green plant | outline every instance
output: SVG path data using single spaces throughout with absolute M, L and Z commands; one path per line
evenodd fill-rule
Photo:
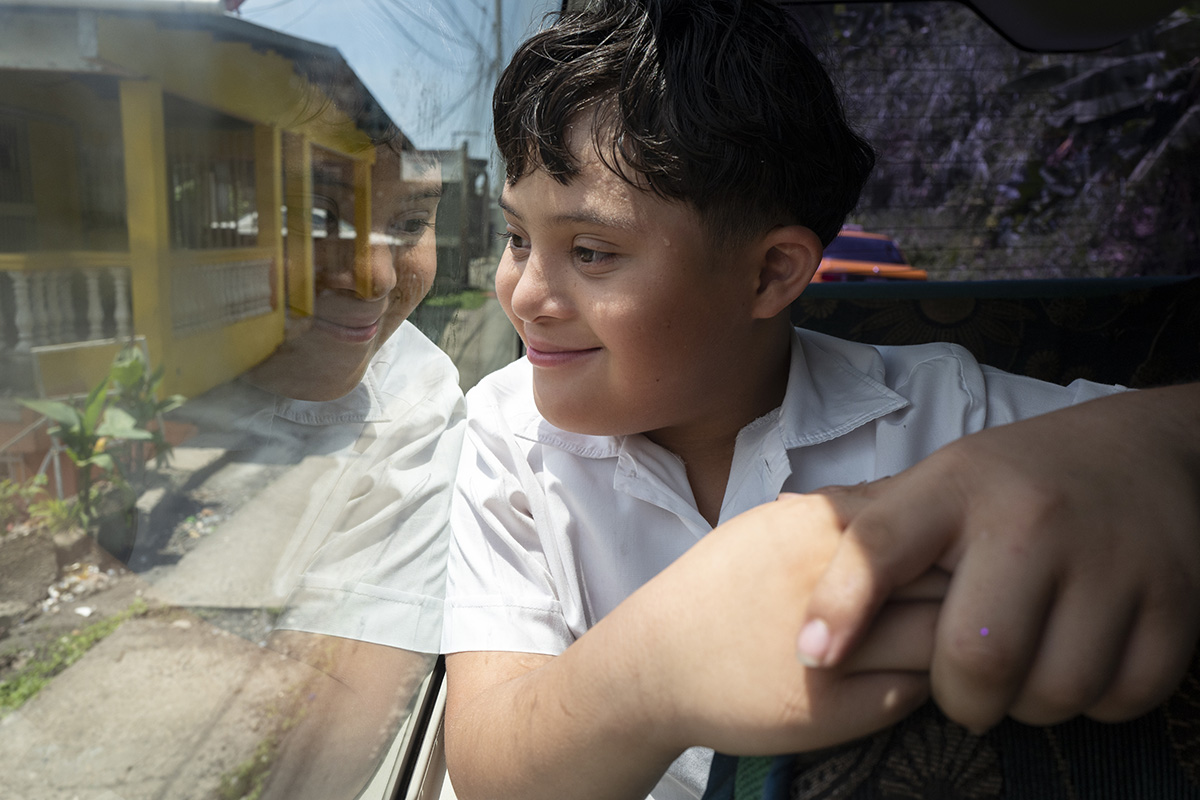
M 277 735 L 272 734 L 260 742 L 251 756 L 221 778 L 221 782 L 217 792 L 220 800 L 256 800 L 260 798 L 271 769 L 279 744 Z
M 222 777 L 217 792 L 218 800 L 257 800 L 262 794 L 286 737 L 307 715 L 308 709 L 304 698 L 310 697 L 311 681 L 304 681 L 285 691 L 277 702 L 273 702 L 265 709 L 268 727 L 266 735 L 258 744 L 252 754 Z
M 49 400 L 23 400 L 21 404 L 59 423 L 48 432 L 61 443 L 68 456 L 77 468 L 78 488 L 78 502 L 85 519 L 92 517 L 92 469 L 97 467 L 113 483 L 123 482 L 117 463 L 107 449 L 111 440 L 148 440 L 153 437 L 149 431 L 136 427 L 133 417 L 121 408 L 109 407 L 107 393 L 112 378 L 106 376 L 88 395 L 81 407 L 68 403 Z
M 0 480 L 0 535 L 7 533 L 19 522 L 29 516 L 32 502 L 43 492 L 46 481 L 45 475 L 37 475 L 27 481 L 19 483 L 8 479 Z
M 64 533 L 76 528 L 86 527 L 89 521 L 85 514 L 85 507 L 74 499 L 61 499 L 53 497 L 47 497 L 29 504 L 28 515 L 31 522 L 52 534 Z
M 164 370 L 162 366 L 152 371 L 145 353 L 140 347 L 128 346 L 117 355 L 110 369 L 109 375 L 115 394 L 114 405 L 129 414 L 132 419 L 133 427 L 149 432 L 149 439 L 133 439 L 130 443 L 133 447 L 126 469 L 127 473 L 140 471 L 145 462 L 145 446 L 148 440 L 154 448 L 156 463 L 160 468 L 166 464 L 172 448 L 166 439 L 161 426 L 154 424 L 163 414 L 179 407 L 184 401 L 183 396 L 176 394 L 159 401 L 158 394 L 163 380 Z
M 464 310 L 475 310 L 483 306 L 488 298 L 487 294 L 480 290 L 469 289 L 459 292 L 425 298 L 424 304 L 431 307 L 449 307 Z
M 50 400 L 21 400 L 22 404 L 58 423 L 48 431 L 60 443 L 77 470 L 78 490 L 75 513 L 85 526 L 94 516 L 97 494 L 93 489 L 93 470 L 98 469 L 122 494 L 129 494 L 126 474 L 142 471 L 146 441 L 155 446 L 157 462 L 162 465 L 171 450 L 159 426 L 147 427 L 160 415 L 181 405 L 184 399 L 177 394 L 161 401 L 156 398 L 163 376 L 163 368 L 151 372 L 146 358 L 140 347 L 128 346 L 117 355 L 106 377 L 90 391 L 82 402 L 65 402 Z M 47 514 L 57 514 L 61 509 L 48 509 Z
M 83 629 L 61 637 L 30 661 L 12 677 L 0 682 L 0 717 L 8 712 L 16 709 L 39 692 L 55 676 L 80 659 L 93 646 L 112 633 L 124 622 L 132 617 L 144 615 L 149 610 L 146 602 L 138 598 L 129 607 L 117 614 L 92 624 Z

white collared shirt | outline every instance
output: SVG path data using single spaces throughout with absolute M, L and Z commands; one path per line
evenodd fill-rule
M 238 379 L 187 404 L 182 415 L 201 429 L 190 445 L 223 448 L 241 461 L 278 465 L 277 487 L 288 483 L 294 500 L 285 512 L 295 517 L 294 529 L 279 553 L 259 554 L 268 585 L 262 593 L 284 608 L 276 627 L 330 635 L 426 653 L 437 653 L 441 633 L 450 495 L 462 439 L 464 408 L 457 372 L 448 357 L 406 320 L 378 350 L 359 384 L 347 395 L 330 401 L 305 401 L 278 396 Z
M 611 437 L 574 434 L 554 427 L 539 416 L 533 400 L 531 366 L 523 359 L 486 378 L 467 395 L 468 423 L 451 516 L 453 531 L 442 651 L 504 651 L 558 654 L 640 586 L 661 571 L 711 529 L 696 508 L 682 460 L 640 435 Z M 897 473 L 951 441 L 978 430 L 1047 412 L 1116 390 L 1081 380 L 1063 388 L 981 366 L 962 348 L 945 344 L 884 348 L 854 343 L 799 329 L 794 333 L 789 377 L 783 405 L 740 431 L 719 519 L 723 522 L 786 491 L 805 492 L 833 484 L 852 484 Z M 701 796 L 708 763 L 689 750 L 690 765 L 673 767 L 653 798 Z

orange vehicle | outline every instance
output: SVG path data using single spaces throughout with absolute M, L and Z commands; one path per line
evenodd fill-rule
M 896 242 L 885 235 L 844 228 L 825 249 L 823 257 L 814 278 L 814 282 L 835 282 L 877 280 L 927 280 L 927 271 L 912 267 L 905 258 Z

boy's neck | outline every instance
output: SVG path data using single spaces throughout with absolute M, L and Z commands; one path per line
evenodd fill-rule
M 738 434 L 745 426 L 781 405 L 785 396 L 790 364 L 791 328 L 788 323 L 785 336 L 772 336 L 759 352 L 752 370 L 742 370 L 727 383 L 733 390 L 703 418 L 690 424 L 646 432 L 648 438 L 680 457 L 684 464 L 697 508 L 706 521 L 713 526 L 717 526 L 729 478 Z

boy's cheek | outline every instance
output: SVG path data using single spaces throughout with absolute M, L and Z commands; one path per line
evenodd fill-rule
M 519 276 L 517 271 L 510 262 L 508 258 L 504 257 L 498 266 L 495 279 L 495 289 L 497 299 L 506 315 L 517 330 L 523 336 L 522 327 L 519 320 L 514 316 L 512 309 L 512 299 L 517 279 Z

